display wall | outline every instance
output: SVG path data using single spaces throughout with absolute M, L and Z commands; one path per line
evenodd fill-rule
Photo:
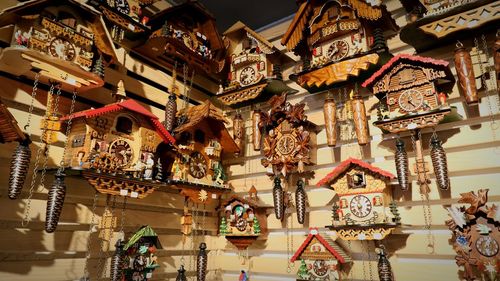
M 245 270 L 250 280 L 295 280 L 301 261 L 296 261 L 293 268 L 287 270 L 288 262 L 309 234 L 309 228 L 318 228 L 322 236 L 334 237 L 334 232 L 324 227 L 332 224 L 332 207 L 336 194 L 334 190 L 315 185 L 344 160 L 352 156 L 395 174 L 395 134 L 384 134 L 371 123 L 377 120 L 376 96 L 365 97 L 370 136 L 368 144 L 360 147 L 356 138 L 339 139 L 334 148 L 327 145 L 323 107 L 328 92 L 309 93 L 287 77 L 295 71 L 300 59 L 279 43 L 291 20 L 287 20 L 258 31 L 260 35 L 297 62 L 288 63 L 283 71 L 286 86 L 297 90 L 287 100 L 293 104 L 305 103 L 306 119 L 319 127 L 315 147 L 315 165 L 306 166 L 305 189 L 307 193 L 307 205 L 304 225 L 298 223 L 295 208 L 286 211 L 284 223 L 276 218 L 273 209 L 273 182 L 261 164 L 262 153 L 252 147 L 252 110 L 269 108 L 265 103 L 241 107 L 238 111 L 244 121 L 244 146 L 238 157 L 229 157 L 224 160 L 229 185 L 238 196 L 245 197 L 253 185 L 267 218 L 266 233 L 245 250 L 239 250 L 224 237 L 219 236 L 219 201 L 214 200 L 207 204 L 189 205 L 197 222 L 193 234 L 183 238 L 181 231 L 181 218 L 185 210 L 185 197 L 172 189 L 159 189 L 145 199 L 128 199 L 124 209 L 122 198 L 106 203 L 106 195 L 100 195 L 93 210 L 95 191 L 84 178 L 66 177 L 67 193 L 57 232 L 44 232 L 45 213 L 48 188 L 52 182 L 54 171 L 49 171 L 45 187 L 35 186 L 31 201 L 28 206 L 29 184 L 25 185 L 18 201 L 9 200 L 7 193 L 10 159 L 16 143 L 0 144 L 0 202 L 0 280 L 77 280 L 83 275 L 89 249 L 88 269 L 91 275 L 99 270 L 108 256 L 105 272 L 108 277 L 110 261 L 117 238 L 121 238 L 120 222 L 124 217 L 123 230 L 130 237 L 141 225 L 149 225 L 155 230 L 163 248 L 156 252 L 159 266 L 151 280 L 175 280 L 179 266 L 184 263 L 188 276 L 194 276 L 198 243 L 206 242 L 208 254 L 207 280 L 239 280 L 241 270 Z M 423 213 L 427 211 L 412 171 L 412 187 L 406 191 L 400 190 L 397 179 L 392 179 L 389 184 L 401 218 L 401 224 L 383 241 L 390 261 L 395 280 L 462 280 L 463 270 L 456 265 L 451 232 L 445 222 L 450 219 L 447 207 L 465 205 L 457 203 L 462 193 L 489 188 L 488 204 L 500 204 L 500 190 L 497 186 L 500 175 L 500 105 L 498 91 L 481 92 L 478 107 L 468 107 L 456 84 L 448 98 L 448 103 L 456 107 L 463 120 L 439 125 L 436 129 L 446 151 L 451 188 L 445 191 L 439 189 L 432 171 L 429 197 L 431 224 L 428 230 Z M 75 112 L 114 102 L 113 94 L 122 79 L 128 98 L 133 98 L 163 121 L 164 109 L 168 96 L 166 89 L 172 82 L 172 76 L 128 54 L 124 48 L 117 47 L 116 54 L 121 66 L 105 69 L 104 86 L 80 94 L 75 104 Z M 353 260 L 343 273 L 343 280 L 378 280 L 376 245 L 374 241 L 344 241 L 338 238 L 336 242 Z M 26 123 L 31 102 L 32 80 L 1 73 L 0 78 L 0 97 L 21 127 Z M 40 86 L 34 104 L 31 131 L 33 155 L 40 145 L 41 133 L 38 125 L 44 113 L 48 87 Z M 190 106 L 200 105 L 219 91 L 219 86 L 210 79 L 196 76 L 190 98 Z M 110 241 L 105 241 L 97 228 L 89 230 L 91 221 L 101 222 L 106 204 L 115 204 L 114 233 Z M 436 47 L 419 55 L 450 61 L 451 72 L 456 76 L 454 64 L 454 45 Z M 58 141 L 51 146 L 48 167 L 56 167 L 63 155 L 64 135 L 58 132 Z M 398 0 L 390 0 L 385 4 L 399 26 L 406 25 L 406 12 Z M 396 35 L 387 42 L 391 54 L 412 54 L 416 51 Z M 429 141 L 433 132 L 431 128 L 422 130 L 424 158 L 431 164 Z M 409 133 L 402 133 L 401 137 L 406 144 L 411 167 L 415 161 Z M 59 111 L 68 113 L 71 105 L 71 94 L 60 97 Z M 232 121 L 237 111 L 224 105 L 224 115 Z M 27 209 L 32 222 L 25 226 L 20 224 Z M 0 9 L 16 5 L 17 1 L 1 1 Z M 295 180 L 281 183 L 295 193 Z M 481 72 L 476 55 L 472 59 L 476 74 Z M 495 38 L 489 35 L 487 43 L 492 46 Z M 184 101 L 177 99 L 177 106 L 182 109 Z M 434 240 L 434 248 L 428 247 L 429 238 Z M 466 43 L 469 49 L 474 41 L 471 37 Z M 178 87 L 183 90 L 183 81 L 179 78 Z M 489 80 L 490 85 L 496 86 L 496 81 Z M 232 132 L 232 122 L 226 126 Z M 31 168 L 26 177 L 31 179 Z

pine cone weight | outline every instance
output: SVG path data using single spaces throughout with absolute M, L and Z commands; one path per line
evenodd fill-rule
M 300 224 L 304 224 L 305 219 L 306 207 L 306 203 L 307 197 L 306 192 L 304 188 L 304 181 L 300 179 L 300 180 L 297 181 L 297 187 L 295 195 L 296 208 L 297 214 L 297 219 Z
M 448 190 L 450 186 L 449 177 L 448 178 L 447 159 L 446 154 L 437 135 L 433 135 L 431 138 L 431 157 L 437 184 L 438 187 L 443 190 Z
M 199 247 L 199 252 L 197 258 L 197 281 L 205 281 L 206 279 L 206 275 L 208 260 L 206 249 L 207 248 L 205 243 L 201 243 Z
M 172 94 L 169 95 L 167 105 L 166 103 L 165 116 L 164 127 L 165 127 L 167 131 L 172 132 L 173 129 L 176 123 L 175 121 L 177 112 L 177 106 L 176 95 L 172 93 Z
M 282 220 L 284 215 L 284 199 L 283 190 L 281 186 L 281 181 L 278 176 L 274 180 L 273 195 L 273 199 L 276 218 L 279 220 Z
M 410 184 L 409 181 L 409 171 L 408 156 L 406 151 L 404 142 L 400 139 L 396 139 L 396 145 L 395 160 L 396 170 L 399 184 L 402 190 L 406 190 L 408 189 Z
M 13 200 L 17 198 L 20 194 L 24 185 L 25 180 L 27 175 L 31 158 L 31 151 L 29 145 L 31 142 L 28 138 L 24 141 L 19 143 L 14 152 L 12 156 L 10 168 L 9 184 L 8 191 L 8 197 Z
M 46 213 L 45 229 L 47 233 L 52 233 L 56 230 L 65 199 L 66 191 L 66 186 L 64 182 L 65 174 L 58 172 L 55 176 L 55 180 L 48 194 Z

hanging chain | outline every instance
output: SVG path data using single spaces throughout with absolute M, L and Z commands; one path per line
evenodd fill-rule
M 184 110 L 187 109 L 188 105 L 187 94 L 188 89 L 187 88 L 187 81 L 188 69 L 186 65 L 187 64 L 183 64 L 183 94 L 182 98 L 184 103 L 183 108 Z
M 365 254 L 367 252 L 365 242 L 365 240 L 361 240 L 361 247 L 363 254 L 362 252 L 362 257 L 363 275 L 363 280 L 365 280 L 366 281 L 367 279 L 366 265 Z
M 195 246 L 195 235 L 197 219 L 197 212 L 195 212 L 195 206 L 194 202 L 191 209 L 192 211 L 192 220 L 191 239 L 191 255 L 189 259 L 189 269 L 190 271 L 194 271 L 194 270 L 195 264 L 194 266 L 196 253 Z M 193 280 L 193 277 L 191 277 L 190 280 Z
M 126 196 L 124 196 L 124 198 L 123 202 L 121 216 L 120 229 L 119 233 L 120 232 L 122 236 L 122 238 L 124 241 L 126 236 L 125 237 L 124 227 L 126 211 L 127 199 L 129 198 Z
M 62 159 L 59 166 L 58 173 L 60 173 L 64 172 L 66 164 L 65 162 L 69 137 L 70 131 L 71 133 L 71 128 L 73 119 L 73 115 L 77 93 L 76 88 L 73 92 L 72 99 L 70 107 L 69 116 L 65 133 L 66 139 L 65 139 L 63 152 Z
M 42 129 L 40 147 L 38 148 L 35 160 L 28 196 L 26 199 L 26 205 L 23 219 L 20 224 L 24 227 L 28 225 L 31 220 L 30 216 L 31 210 L 31 201 L 33 194 L 35 190 L 35 186 L 38 178 L 38 168 L 40 163 L 40 159 L 43 153 L 44 157 L 48 149 L 48 145 L 43 140 L 47 133 L 47 129 L 45 125 Z M 48 94 L 48 102 L 54 93 L 55 84 L 51 84 Z M 32 94 L 33 99 L 36 95 L 36 90 L 34 90 Z M 29 127 L 29 124 L 27 124 L 25 128 Z M 29 110 L 32 110 L 31 106 Z M 29 118 L 28 122 L 31 122 Z M 46 117 L 48 115 L 46 112 Z
M 107 265 L 108 257 L 108 253 L 113 235 L 114 233 L 114 224 L 115 214 L 114 216 L 116 205 L 116 196 L 112 196 L 112 204 L 110 213 L 110 217 L 111 223 L 110 223 L 108 231 L 106 233 L 107 235 L 105 239 L 106 246 L 106 250 L 104 253 L 104 260 L 102 264 L 103 267 L 100 276 L 104 276 L 105 279 L 106 277 L 108 267 Z
M 351 253 L 352 253 L 352 244 L 351 240 L 347 240 L 348 252 Z M 350 268 L 348 275 L 348 279 L 349 281 L 353 281 L 352 277 L 353 273 L 353 269 L 351 266 L 351 270 Z
M 98 199 L 99 195 L 99 192 L 95 191 L 92 208 L 92 214 L 91 221 L 90 221 L 88 234 L 87 241 L 87 250 L 85 263 L 84 272 L 84 277 L 86 277 L 85 281 L 86 279 L 87 281 L 89 276 L 90 277 L 88 269 L 88 263 L 90 258 L 91 250 L 92 239 L 91 238 L 95 222 L 95 213 Z
M 366 241 L 368 248 L 368 252 L 367 250 L 368 256 L 369 274 L 370 279 L 368 280 L 372 281 L 374 280 L 373 276 L 372 265 L 372 249 L 371 245 L 372 245 L 371 241 Z
M 32 113 L 34 108 L 34 101 L 36 97 L 37 93 L 37 88 L 39 80 L 40 75 L 41 74 L 37 72 L 35 76 L 34 84 L 33 85 L 31 97 L 31 101 L 28 114 L 26 126 L 25 124 L 24 128 L 25 132 L 30 126 L 32 117 Z

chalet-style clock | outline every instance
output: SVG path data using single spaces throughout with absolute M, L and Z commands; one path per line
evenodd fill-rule
M 465 279 L 470 281 L 485 278 L 484 280 L 497 280 L 500 270 L 500 266 L 498 262 L 500 258 L 500 224 L 498 207 L 493 204 L 490 206 L 486 205 L 488 200 L 488 189 L 481 189 L 476 192 L 472 191 L 467 193 L 462 193 L 458 202 L 470 204 L 468 208 L 464 206 L 462 207 L 453 206 L 448 208 L 451 219 L 445 222 L 453 233 L 452 239 L 453 247 L 457 253 L 456 262 L 458 266 L 463 266 L 464 270 L 463 275 Z
M 194 178 L 199 179 L 200 179 L 206 176 L 208 168 L 207 161 L 203 155 L 198 152 L 194 152 L 190 155 L 189 162 L 189 172 Z
M 399 221 L 395 212 L 391 218 L 388 214 L 388 209 L 391 202 L 392 194 L 392 190 L 388 186 L 388 182 L 395 177 L 391 173 L 382 170 L 360 160 L 349 158 L 341 163 L 331 172 L 327 176 L 317 183 L 317 186 L 328 186 L 336 191 L 338 197 L 338 201 L 334 203 L 333 224 L 327 227 L 335 231 L 338 236 L 342 239 L 349 240 L 380 240 L 385 238 L 398 225 Z M 396 211 L 391 208 L 391 213 Z
M 224 33 L 224 38 L 229 44 L 225 70 L 228 71 L 227 81 L 222 85 L 217 97 L 223 104 L 233 107 L 239 107 L 247 105 L 251 103 L 261 102 L 273 95 L 287 90 L 291 93 L 297 91 L 285 85 L 282 80 L 281 68 L 287 64 L 292 63 L 292 59 L 280 51 L 271 43 L 257 33 L 240 22 L 237 22 Z

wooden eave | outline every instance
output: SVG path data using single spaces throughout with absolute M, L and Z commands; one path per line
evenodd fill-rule
M 4 143 L 16 141 L 23 141 L 27 139 L 27 136 L 23 132 L 18 125 L 16 120 L 13 115 L 12 115 L 4 104 L 0 101 L 0 143 Z

